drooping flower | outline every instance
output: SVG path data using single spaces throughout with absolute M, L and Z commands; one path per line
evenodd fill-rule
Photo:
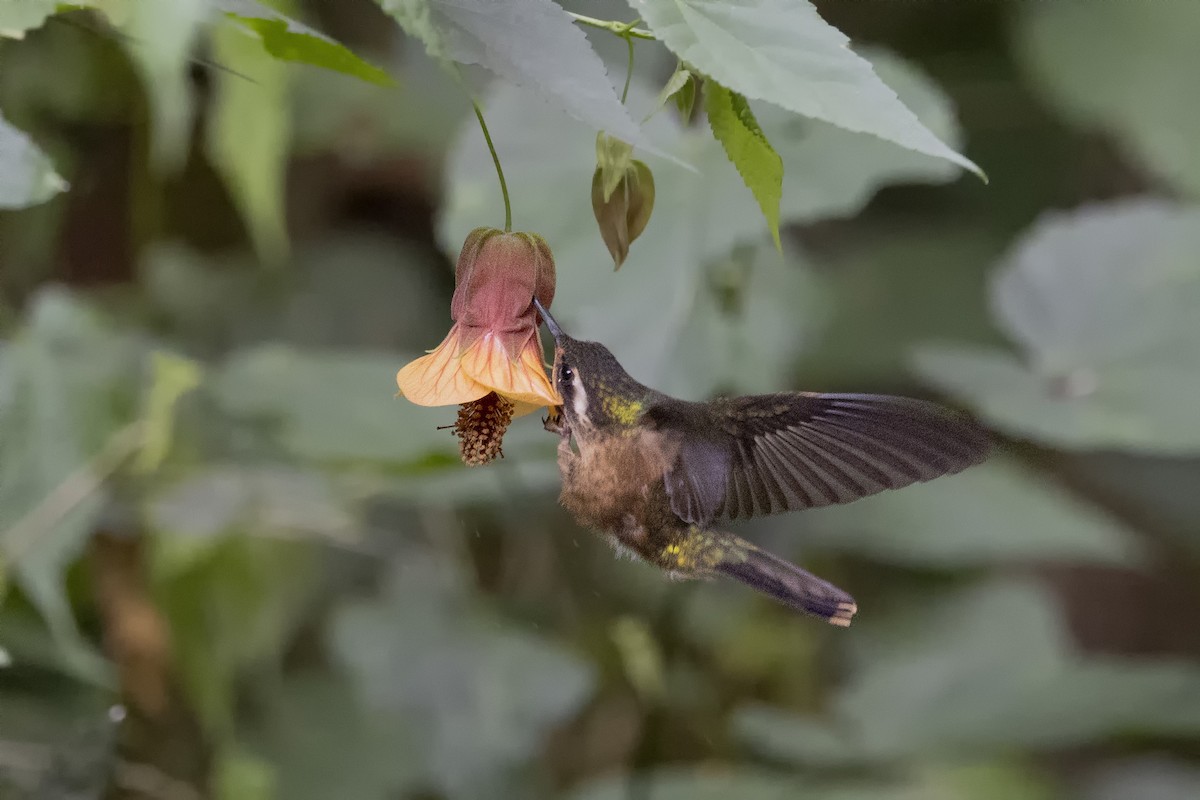
M 534 296 L 548 308 L 555 291 L 555 269 L 551 251 L 543 239 L 532 233 L 508 233 L 492 228 L 477 228 L 467 236 L 456 267 L 456 287 L 451 306 L 452 327 L 442 343 L 428 354 L 409 363 L 396 374 L 400 393 L 413 403 L 426 406 L 465 405 L 454 428 L 461 440 L 464 462 L 485 463 L 499 453 L 499 442 L 510 418 L 562 402 L 546 375 L 542 347 L 537 334 L 538 316 L 532 302 Z M 480 441 L 495 442 L 481 449 Z M 474 429 L 486 424 L 487 431 Z

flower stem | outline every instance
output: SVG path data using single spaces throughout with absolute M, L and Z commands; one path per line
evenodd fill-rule
M 628 47 L 628 54 L 627 75 L 621 97 L 622 105 L 626 102 L 627 96 L 631 82 L 634 63 L 634 45 L 632 36 L 624 37 Z
M 471 103 L 491 155 L 496 170 L 505 207 L 505 232 L 512 232 L 512 215 L 510 199 L 506 182 L 502 167 L 479 103 L 472 96 Z
M 648 30 L 633 27 L 629 24 L 611 20 L 604 20 L 572 12 L 567 12 L 575 21 L 581 24 L 609 31 L 623 38 L 636 38 L 650 40 L 656 40 L 654 33 Z

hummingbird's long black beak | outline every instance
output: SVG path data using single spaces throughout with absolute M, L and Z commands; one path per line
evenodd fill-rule
M 533 303 L 542 317 L 546 326 L 556 340 L 562 336 L 563 332 L 554 319 L 535 296 Z

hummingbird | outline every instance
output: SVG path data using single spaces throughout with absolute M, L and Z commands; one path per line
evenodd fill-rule
M 717 522 L 844 503 L 960 471 L 986 459 L 991 445 L 987 433 L 969 418 L 933 403 L 899 396 L 793 391 L 692 402 L 674 398 L 643 385 L 628 374 L 605 345 L 569 337 L 535 298 L 537 309 L 555 340 L 553 382 L 563 401 L 544 421 L 544 427 L 560 436 L 557 452 L 562 482 L 560 502 L 582 526 L 601 532 L 620 551 L 626 551 L 679 579 L 726 577 L 742 583 L 790 607 L 844 628 L 858 611 L 853 597 L 838 587 L 732 533 L 716 528 Z

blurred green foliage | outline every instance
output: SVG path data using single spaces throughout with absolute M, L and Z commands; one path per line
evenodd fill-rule
M 190 0 L 176 3 L 0 1 L 0 798 L 430 799 L 435 798 L 938 800 L 1190 800 L 1200 795 L 1200 262 L 1194 89 L 1198 16 L 1194 3 L 819 4 L 809 47 L 771 51 L 759 74 L 739 41 L 790 4 L 737 0 L 724 27 L 703 28 L 694 2 L 645 4 L 644 23 L 690 65 L 743 95 L 783 168 L 778 252 L 756 201 L 703 119 L 685 120 L 670 103 L 639 127 L 678 63 L 660 44 L 638 40 L 628 105 L 615 101 L 628 52 L 620 38 L 522 0 L 512 29 L 444 2 Z M 963 404 L 997 433 L 998 455 L 968 473 L 841 507 L 756 521 L 745 534 L 837 579 L 861 603 L 854 627 L 835 631 L 727 584 L 678 585 L 613 553 L 558 509 L 554 441 L 531 415 L 513 424 L 502 461 L 475 471 L 458 463 L 451 408 L 417 408 L 395 397 L 394 371 L 445 335 L 455 256 L 467 231 L 504 218 L 495 176 L 463 86 L 480 96 L 512 193 L 515 226 L 544 235 L 559 265 L 555 315 L 573 333 L 605 342 L 638 379 L 688 398 L 786 388 L 903 392 Z M 628 139 L 655 173 L 655 213 L 616 274 L 589 207 L 597 128 Z M 808 68 L 840 70 L 869 102 L 811 107 L 826 87 L 785 81 Z M 628 5 L 594 2 L 587 13 L 627 21 Z M 988 173 L 990 185 L 960 173 L 961 151 Z M 462 67 L 462 85 L 438 66 L 445 59 L 487 68 Z M 841 29 L 863 60 L 840 48 Z

